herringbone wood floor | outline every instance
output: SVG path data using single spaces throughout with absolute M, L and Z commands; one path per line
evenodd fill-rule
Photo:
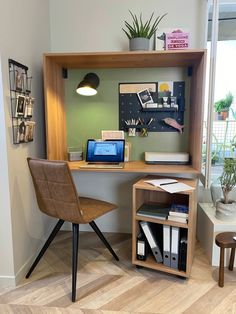
M 225 271 L 225 288 L 219 288 L 217 284 L 218 269 L 210 266 L 200 246 L 196 245 L 195 257 L 190 279 L 185 280 L 174 276 L 146 269 L 136 269 L 131 263 L 131 236 L 126 234 L 105 234 L 120 258 L 119 263 L 113 259 L 94 233 L 80 233 L 77 302 L 71 303 L 71 232 L 60 232 L 29 279 L 24 281 L 14 289 L 0 289 L 0 313 L 8 314 L 15 313 L 25 314 L 32 313 L 83 313 L 88 314 L 107 313 L 168 313 L 205 314 L 212 313 L 216 314 L 236 313 L 236 272 Z

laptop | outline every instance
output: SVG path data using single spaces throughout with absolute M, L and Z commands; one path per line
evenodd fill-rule
M 98 140 L 90 139 L 87 141 L 86 158 L 86 163 L 80 166 L 80 168 L 91 168 L 98 169 L 96 168 L 104 169 L 106 168 L 111 169 L 118 168 L 123 168 L 124 166 L 125 140 L 121 139 L 103 140 Z

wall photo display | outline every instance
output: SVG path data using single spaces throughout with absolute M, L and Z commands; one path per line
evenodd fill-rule
M 35 128 L 35 122 L 31 120 L 33 116 L 33 112 L 35 100 L 30 94 L 31 90 L 32 76 L 28 76 L 28 67 L 14 60 L 9 59 L 9 71 L 10 87 L 11 109 L 12 116 L 13 142 L 14 144 L 27 143 L 33 141 Z

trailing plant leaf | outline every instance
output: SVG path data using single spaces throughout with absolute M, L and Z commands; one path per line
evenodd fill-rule
M 129 39 L 134 38 L 138 38 L 138 37 L 150 39 L 158 28 L 158 26 L 161 21 L 167 14 L 167 13 L 161 16 L 159 16 L 154 20 L 153 21 L 154 13 L 155 12 L 152 13 L 150 18 L 145 22 L 144 23 L 142 16 L 142 12 L 139 16 L 139 18 L 129 10 L 130 15 L 131 13 L 132 20 L 132 24 L 131 24 L 126 21 L 124 22 L 127 29 L 122 28 L 122 29 L 125 33 Z

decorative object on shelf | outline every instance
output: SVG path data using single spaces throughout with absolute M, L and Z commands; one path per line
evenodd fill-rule
M 184 125 L 180 125 L 175 119 L 170 118 L 166 118 L 162 120 L 168 125 L 180 131 L 181 135 L 183 133 L 182 129 L 184 128 Z
M 215 101 L 214 108 L 216 113 L 217 111 L 218 115 L 218 120 L 224 120 L 228 117 L 228 113 L 231 106 L 233 102 L 234 97 L 233 96 L 231 92 L 228 92 L 226 96 L 222 99 L 216 102 Z
M 131 24 L 126 21 L 125 22 L 125 26 L 127 29 L 122 28 L 122 29 L 130 40 L 130 49 L 131 51 L 138 50 L 150 50 L 150 38 L 153 36 L 157 29 L 159 24 L 164 17 L 167 13 L 161 16 L 159 16 L 155 19 L 153 21 L 154 13 L 155 12 L 152 13 L 150 19 L 144 22 L 142 16 L 142 12 L 139 17 L 139 19 L 136 14 L 134 14 L 130 11 L 129 11 L 133 20 Z
M 216 218 L 221 219 L 219 220 L 229 221 L 233 219 L 236 219 L 236 202 L 232 200 L 229 199 L 229 194 L 236 185 L 236 159 L 234 158 L 225 158 L 224 161 L 223 171 L 221 176 L 219 178 L 220 183 L 223 194 L 223 198 L 220 198 L 222 199 L 216 201 Z
M 92 96 L 97 94 L 97 88 L 99 84 L 100 81 L 98 75 L 94 73 L 87 73 L 84 78 L 78 85 L 76 91 L 79 94 L 85 96 Z
M 168 33 L 165 34 L 165 49 L 167 50 L 171 50 L 188 49 L 189 47 L 189 33 L 183 31 L 179 29 L 177 29 L 172 32 Z
M 10 88 L 11 110 L 12 119 L 13 135 L 13 144 L 25 143 L 33 141 L 35 126 L 35 122 L 30 120 L 33 115 L 34 99 L 30 96 L 31 90 L 32 77 L 28 75 L 28 67 L 14 60 L 9 59 L 9 70 Z
M 190 47 L 190 35 L 188 31 L 183 27 L 174 27 L 170 28 L 162 28 L 155 32 L 155 50 L 170 50 L 189 49 Z

